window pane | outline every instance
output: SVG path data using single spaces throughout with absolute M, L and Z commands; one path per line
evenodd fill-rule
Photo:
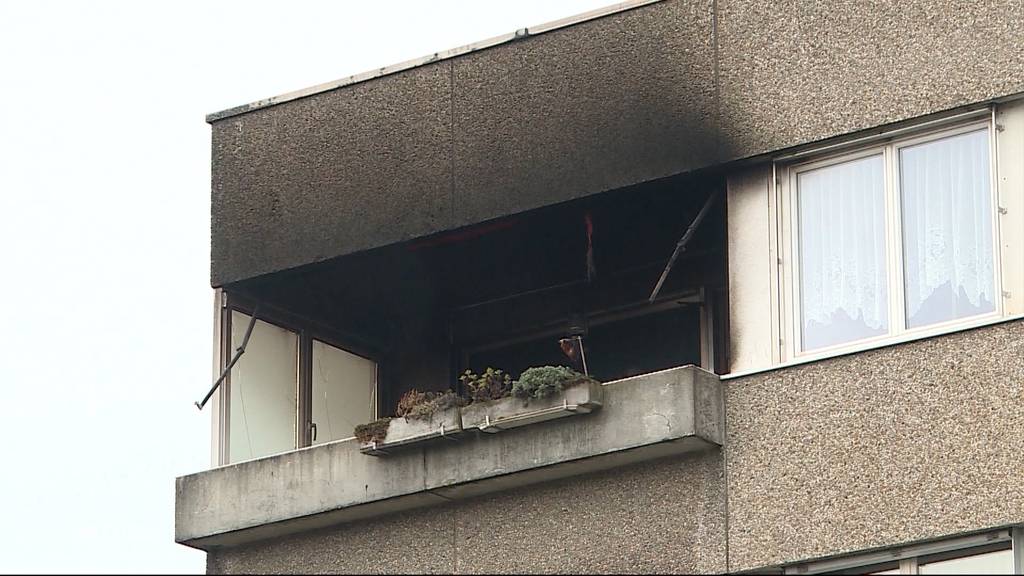
M 809 350 L 849 342 L 888 333 L 885 213 L 885 189 L 883 171 L 883 157 L 879 155 L 800 173 L 797 180 L 800 281 L 800 301 L 802 349 Z
M 355 426 L 373 420 L 376 416 L 376 366 L 373 361 L 315 340 L 313 340 L 312 418 L 317 427 L 317 436 L 313 445 L 351 437 Z
M 900 176 L 902 199 L 907 326 L 912 328 L 995 311 L 990 178 L 989 137 L 986 129 L 902 149 L 900 153 Z
M 1008 549 L 1000 551 L 929 563 L 921 565 L 919 569 L 919 574 L 1013 574 L 1012 551 Z
M 230 462 L 236 462 L 295 449 L 295 429 L 298 339 L 297 334 L 271 324 L 257 320 L 244 353 L 231 371 L 230 389 L 229 446 Z M 240 345 L 250 320 L 248 315 L 233 311 L 231 321 L 232 351 Z

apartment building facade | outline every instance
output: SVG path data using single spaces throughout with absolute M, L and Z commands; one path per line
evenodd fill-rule
M 639 0 L 208 116 L 213 131 L 212 282 L 215 289 L 215 385 L 203 406 L 212 418 L 211 469 L 176 479 L 176 542 L 208 551 L 208 572 L 347 572 L 1024 573 L 1024 4 L 1019 0 L 962 2 L 751 2 L 747 0 Z M 516 376 L 530 367 L 568 363 L 560 343 L 570 336 L 586 354 L 586 372 L 602 383 L 581 399 L 569 394 L 504 424 L 472 420 L 470 408 L 411 443 L 370 445 L 353 438 L 353 426 L 391 415 L 409 389 L 465 392 L 458 375 L 495 366 Z

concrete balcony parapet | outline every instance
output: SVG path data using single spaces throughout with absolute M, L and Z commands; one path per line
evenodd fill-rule
M 176 542 L 207 550 L 251 542 L 410 509 L 673 455 L 717 448 L 724 443 L 724 395 L 718 376 L 691 365 L 603 384 L 603 406 L 591 414 L 533 424 L 495 434 L 468 431 L 455 438 L 445 437 L 380 458 L 361 454 L 356 439 L 330 443 L 176 478 Z

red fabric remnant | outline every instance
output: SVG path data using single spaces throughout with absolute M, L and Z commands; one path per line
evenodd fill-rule
M 459 242 L 482 236 L 486 234 L 500 230 L 507 229 L 517 224 L 517 219 L 506 219 L 498 221 L 453 231 L 447 233 L 443 233 L 414 242 L 406 245 L 406 249 L 411 251 Z

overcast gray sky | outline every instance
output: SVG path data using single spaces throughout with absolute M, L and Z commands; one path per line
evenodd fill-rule
M 2 392 L 0 493 L 0 572 L 203 572 L 206 554 L 173 544 L 174 477 L 209 467 L 209 416 L 191 405 L 211 384 L 212 291 L 209 286 L 209 131 L 204 114 L 608 5 L 608 0 L 298 2 L 61 2 L 0 0 L 0 388 Z

